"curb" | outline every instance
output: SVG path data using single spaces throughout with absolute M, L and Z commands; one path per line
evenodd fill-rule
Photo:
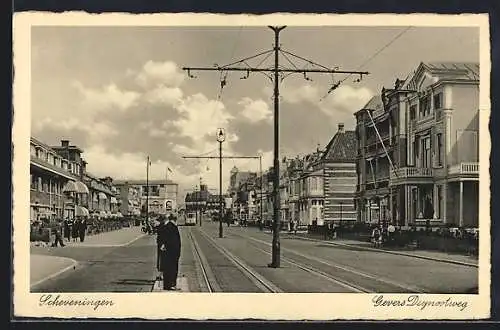
M 465 266 L 478 268 L 480 266 L 477 264 L 464 262 L 453 260 L 436 258 L 419 255 L 410 254 L 402 252 L 371 248 L 367 247 L 358 246 L 354 246 L 349 244 L 334 242 L 325 241 L 314 239 L 304 237 L 300 237 L 296 236 L 297 239 L 325 243 L 325 244 L 341 246 L 355 247 L 361 249 L 369 251 L 376 251 L 389 254 L 405 256 L 415 258 L 440 262 Z
M 148 234 L 140 234 L 142 235 L 138 236 L 127 242 L 122 244 L 77 244 L 80 242 L 78 242 L 75 244 L 65 244 L 68 246 L 85 248 L 104 247 L 123 247 L 129 245 L 143 237 L 147 235 Z
M 42 283 L 54 278 L 72 269 L 78 265 L 78 263 L 76 260 L 69 258 L 62 257 L 58 257 L 58 258 L 62 258 L 73 261 L 72 262 L 72 264 L 41 279 L 32 284 L 30 282 L 30 288 L 32 288 L 41 284 Z

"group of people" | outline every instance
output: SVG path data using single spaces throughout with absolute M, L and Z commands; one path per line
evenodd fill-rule
M 387 225 L 389 226 L 377 226 L 372 229 L 371 239 L 374 246 L 375 247 L 380 247 L 386 242 L 392 239 L 393 238 L 396 231 L 396 227 L 392 225 Z
M 181 247 L 181 240 L 179 231 L 177 225 L 177 219 L 175 215 L 171 214 L 167 216 L 160 216 L 157 220 L 155 231 L 157 235 L 157 269 L 162 274 L 163 282 L 163 290 L 177 290 L 176 286 L 177 284 L 178 269 Z
M 60 221 L 57 225 L 55 229 L 55 240 L 52 245 L 52 247 L 56 247 L 59 245 L 64 248 L 65 245 L 63 237 L 69 242 L 71 241 L 76 242 L 79 238 L 80 242 L 84 242 L 87 229 L 87 219 L 83 217 L 76 217 L 76 219 L 67 219 Z

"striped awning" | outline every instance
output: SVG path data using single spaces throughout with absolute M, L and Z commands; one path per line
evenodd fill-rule
M 64 193 L 69 192 L 78 192 L 78 189 L 76 183 L 73 181 L 68 181 L 63 188 L 63 191 Z
M 80 206 L 76 206 L 76 216 L 89 216 L 90 214 L 88 210 L 84 207 Z
M 77 181 L 76 183 L 75 181 L 76 188 L 78 193 L 85 194 L 89 194 L 89 190 L 87 186 L 83 182 L 79 181 Z
M 110 202 L 112 204 L 117 204 L 117 200 L 116 197 L 112 196 L 111 195 Z
M 106 194 L 102 193 L 104 192 L 99 192 L 98 194 L 98 198 L 102 200 L 108 199 L 107 198 Z

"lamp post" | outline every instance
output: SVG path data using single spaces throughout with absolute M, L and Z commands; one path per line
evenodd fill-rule
M 149 223 L 149 167 L 151 163 L 150 162 L 150 158 L 151 157 L 147 156 L 146 176 L 146 222 Z
M 223 128 L 219 128 L 218 131 L 217 136 L 217 140 L 219 143 L 219 237 L 223 239 L 223 227 L 222 223 L 223 211 L 223 204 L 222 183 L 222 144 L 225 140 L 225 133 Z
M 343 220 L 342 218 L 343 216 L 342 212 L 343 210 L 343 203 L 341 200 L 340 205 L 340 228 L 342 233 L 343 231 L 343 222 L 342 224 Z

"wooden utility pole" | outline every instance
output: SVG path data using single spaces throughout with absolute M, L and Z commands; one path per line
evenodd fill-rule
M 274 82 L 274 150 L 273 183 L 273 202 L 274 206 L 273 221 L 272 260 L 269 266 L 275 268 L 280 268 L 280 240 L 279 236 L 280 224 L 279 166 L 280 165 L 279 154 L 279 82 L 289 75 L 296 73 L 303 74 L 306 80 L 312 80 L 307 77 L 307 73 L 336 74 L 359 75 L 358 82 L 362 79 L 363 75 L 369 74 L 368 72 L 354 71 L 343 71 L 336 68 L 332 69 L 316 63 L 287 51 L 281 49 L 279 42 L 279 34 L 286 26 L 273 27 L 275 26 L 268 26 L 274 33 L 274 45 L 273 49 L 254 55 L 224 66 L 202 67 L 183 67 L 189 77 L 195 78 L 190 71 L 217 71 L 221 72 L 236 71 L 246 72 L 246 75 L 240 79 L 246 79 L 251 72 L 257 72 L 265 74 L 270 79 Z M 269 55 L 274 52 L 274 64 L 272 68 L 267 68 L 253 67 L 248 65 L 247 61 L 263 55 Z M 288 56 L 291 56 L 304 62 L 317 68 L 301 69 L 292 62 Z M 280 65 L 279 56 L 280 52 L 284 56 L 289 63 L 292 64 L 293 68 L 284 68 Z M 329 89 L 328 93 L 339 87 L 339 85 L 343 82 L 339 80 Z M 225 75 L 221 81 L 221 88 L 227 85 Z

